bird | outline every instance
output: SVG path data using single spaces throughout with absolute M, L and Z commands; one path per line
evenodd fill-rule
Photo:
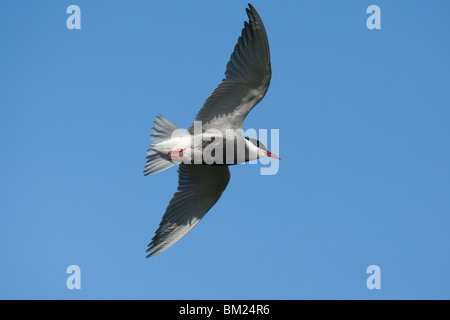
M 150 139 L 154 142 L 147 151 L 146 164 L 143 172 L 145 176 L 160 172 L 178 164 L 178 188 L 169 203 L 159 225 L 147 249 L 147 258 L 155 255 L 169 248 L 187 234 L 217 202 L 228 185 L 230 178 L 229 166 L 238 164 L 264 157 L 280 158 L 266 149 L 262 143 L 255 139 L 245 137 L 242 133 L 243 122 L 248 113 L 262 100 L 268 89 L 272 74 L 268 39 L 264 25 L 259 14 L 252 5 L 248 4 L 246 11 L 248 17 L 228 62 L 226 66 L 225 77 L 208 98 L 196 115 L 193 125 L 187 130 L 182 129 L 161 114 L 155 117 Z

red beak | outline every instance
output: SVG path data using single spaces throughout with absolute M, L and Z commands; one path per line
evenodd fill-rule
M 276 159 L 281 160 L 281 158 L 274 154 L 268 151 L 266 153 L 268 157 L 271 157 Z

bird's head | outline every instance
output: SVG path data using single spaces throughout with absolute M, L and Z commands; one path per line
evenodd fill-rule
M 267 150 L 263 143 L 262 143 L 258 140 L 252 138 L 246 137 L 245 136 L 246 141 L 246 145 L 248 152 L 249 156 L 249 160 L 256 160 L 256 159 L 268 156 L 276 159 L 281 160 L 281 158 Z

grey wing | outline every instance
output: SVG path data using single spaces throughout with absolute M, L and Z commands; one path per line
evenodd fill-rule
M 202 218 L 218 200 L 228 184 L 230 177 L 228 166 L 211 166 L 190 164 L 188 165 L 182 163 L 179 167 L 179 182 L 178 189 L 171 200 L 162 219 L 160 225 L 148 247 L 148 258 L 166 249 L 174 244 L 189 232 Z
M 202 121 L 203 131 L 209 128 L 217 128 L 221 130 L 228 129 L 238 129 L 242 128 L 244 120 L 247 115 L 259 101 L 261 101 L 268 89 L 271 77 L 270 53 L 267 35 L 262 21 L 259 15 L 253 7 L 249 3 L 249 9 L 245 9 L 249 18 L 249 23 L 245 22 L 244 27 L 228 63 L 226 67 L 225 78 L 206 101 L 196 116 L 196 121 Z M 193 132 L 193 126 L 189 131 Z

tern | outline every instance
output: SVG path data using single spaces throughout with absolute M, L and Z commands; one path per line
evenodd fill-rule
M 268 89 L 271 77 L 270 53 L 268 39 L 262 20 L 253 6 L 249 4 L 246 10 L 249 20 L 244 22 L 244 27 L 226 66 L 225 77 L 205 102 L 195 118 L 194 123 L 187 132 L 182 130 L 162 115 L 156 116 L 150 138 L 154 142 L 148 150 L 144 175 L 151 175 L 179 164 L 178 175 L 179 182 L 177 191 L 171 199 L 160 224 L 147 248 L 148 258 L 169 248 L 188 233 L 218 201 L 229 182 L 230 174 L 228 166 L 258 159 L 265 156 L 280 159 L 277 155 L 269 152 L 263 144 L 257 140 L 243 136 L 242 128 L 245 117 L 264 97 Z M 203 152 L 209 147 L 215 147 L 208 160 Z M 200 150 L 200 161 L 195 157 Z M 196 124 L 200 124 L 201 130 L 196 130 Z

